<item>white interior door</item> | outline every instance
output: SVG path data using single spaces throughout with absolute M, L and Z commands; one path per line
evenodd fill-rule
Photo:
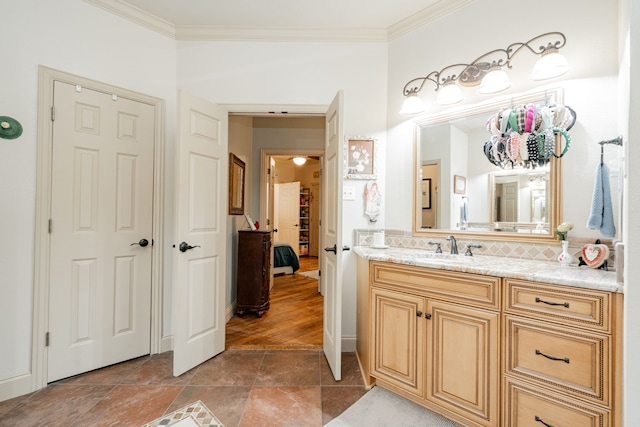
M 277 210 L 276 227 L 278 231 L 277 236 L 277 240 L 291 245 L 297 255 L 299 255 L 300 223 L 299 213 L 300 211 L 300 182 L 284 183 L 276 184 L 275 199 L 275 204 Z
M 176 224 L 174 258 L 174 342 L 173 373 L 177 376 L 225 350 L 225 293 L 227 276 L 226 272 L 228 165 L 228 112 L 222 108 L 181 90 L 179 94 L 179 110 L 176 182 Z
M 53 143 L 51 189 L 51 232 L 49 306 L 48 382 L 53 381 L 150 353 L 152 228 L 153 222 L 153 164 L 155 117 L 153 106 L 62 82 L 54 82 L 54 106 L 56 114 L 53 124 Z
M 325 164 L 322 179 L 323 184 L 322 201 L 322 245 L 324 249 L 323 254 L 320 258 L 323 283 L 325 289 L 324 296 L 323 344 L 324 352 L 336 380 L 341 380 L 341 345 L 342 295 L 342 220 L 342 196 L 343 134 L 342 111 L 343 95 L 341 90 L 333 100 L 326 114 L 325 147 Z

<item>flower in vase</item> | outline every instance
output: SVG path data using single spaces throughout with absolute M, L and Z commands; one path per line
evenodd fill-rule
M 572 223 L 563 222 L 563 223 L 559 225 L 554 229 L 557 239 L 561 241 L 567 240 L 569 230 L 570 231 L 574 227 Z

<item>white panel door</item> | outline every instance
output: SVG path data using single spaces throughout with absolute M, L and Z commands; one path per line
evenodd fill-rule
M 50 276 L 49 335 L 47 379 L 50 382 L 150 353 L 153 162 L 155 119 L 154 106 L 59 82 L 54 82 L 54 105 L 56 113 L 53 129 Z
M 343 155 L 342 90 L 335 97 L 326 114 L 325 147 L 325 163 L 323 176 L 322 209 L 322 244 L 324 251 L 320 261 L 324 291 L 323 349 L 335 379 L 341 380 L 341 356 L 342 284 L 342 234 L 341 230 L 342 204 L 342 176 Z
M 320 219 L 319 214 L 320 196 L 320 184 L 318 183 L 311 184 L 310 218 L 309 225 L 310 223 L 309 244 L 309 255 L 317 257 L 318 256 L 319 240 L 319 235 Z
M 225 294 L 227 278 L 226 274 L 228 167 L 228 114 L 226 110 L 181 90 L 179 97 L 179 110 L 176 176 L 176 224 L 174 258 L 174 342 L 173 373 L 177 376 L 223 351 L 225 344 Z
M 297 256 L 299 253 L 300 225 L 299 211 L 300 213 L 300 182 L 291 182 L 289 183 L 283 183 L 275 185 L 277 189 L 274 194 L 277 213 L 276 221 L 277 237 L 277 241 L 288 243 L 294 250 Z

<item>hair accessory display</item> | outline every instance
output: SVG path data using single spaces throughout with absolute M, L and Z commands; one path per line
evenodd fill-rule
M 552 157 L 561 158 L 566 154 L 570 146 L 571 140 L 568 131 L 575 124 L 576 115 L 574 110 L 561 104 L 539 106 L 532 104 L 525 104 L 502 110 L 487 119 L 486 124 L 487 131 L 493 136 L 484 144 L 484 153 L 490 162 L 503 168 L 509 166 L 513 167 L 518 166 L 528 168 L 544 167 Z M 561 146 L 564 138 L 564 145 L 561 152 L 557 153 Z

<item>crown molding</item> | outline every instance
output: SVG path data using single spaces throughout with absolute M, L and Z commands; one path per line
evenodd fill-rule
M 176 40 L 189 41 L 260 41 L 283 42 L 387 42 L 387 31 L 383 29 L 338 29 L 278 28 L 256 27 L 230 27 L 208 26 L 176 26 Z
M 124 0 L 83 0 L 88 3 L 175 40 L 194 41 L 270 41 L 293 42 L 387 42 L 403 35 L 477 1 L 478 0 L 441 0 L 413 15 L 394 24 L 387 28 L 357 29 L 329 29 L 317 28 L 313 29 L 291 28 L 243 27 L 200 26 L 177 26 L 145 11 L 129 4 Z
M 440 1 L 388 27 L 388 33 L 387 40 L 390 41 L 438 19 L 476 2 L 478 0 L 440 0 Z
M 87 3 L 91 4 L 116 15 L 171 38 L 175 39 L 175 26 L 171 23 L 146 12 L 121 0 L 83 0 Z

